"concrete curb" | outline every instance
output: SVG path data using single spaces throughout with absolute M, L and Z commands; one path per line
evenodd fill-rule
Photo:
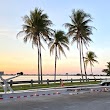
M 110 91 L 110 87 L 106 86 L 100 86 L 96 87 L 85 87 L 71 88 L 67 88 L 53 89 L 48 89 L 42 90 L 44 89 L 35 90 L 21 91 L 17 91 L 14 93 L 0 94 L 0 101 L 7 100 L 17 99 L 24 98 L 36 97 L 43 96 L 52 96 L 63 95 L 67 94 L 68 95 L 80 94 L 87 93 L 104 92 L 108 92 Z

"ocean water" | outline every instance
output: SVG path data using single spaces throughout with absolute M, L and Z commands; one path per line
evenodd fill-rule
M 34 75 L 22 75 L 24 76 L 20 76 L 11 80 L 16 81 L 30 81 L 31 79 L 34 80 L 38 80 L 38 76 L 36 75 L 32 76 Z M 62 79 L 72 79 L 70 78 L 75 79 L 79 79 L 82 77 L 80 76 L 56 76 L 56 78 L 57 80 Z M 54 80 L 54 76 L 43 76 L 43 80 L 48 80 L 46 79 L 53 80 Z M 95 76 L 96 80 L 98 77 L 98 79 L 102 78 L 103 79 L 110 79 L 110 76 Z M 8 76 L 5 75 L 3 76 L 1 76 L 5 79 L 12 77 L 12 75 L 6 75 Z M 93 76 L 88 76 L 89 79 L 93 79 Z M 85 77 L 84 76 L 84 78 L 85 78 Z M 1 80 L 0 79 L 0 81 L 1 81 Z

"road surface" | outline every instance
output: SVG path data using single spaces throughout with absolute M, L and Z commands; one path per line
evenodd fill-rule
M 4 101 L 0 101 L 0 110 L 110 110 L 110 92 L 96 92 L 92 93 L 89 93 L 73 95 L 66 95 L 50 96 L 43 96 L 35 98 L 18 99 L 15 100 L 11 99 L 13 100 Z

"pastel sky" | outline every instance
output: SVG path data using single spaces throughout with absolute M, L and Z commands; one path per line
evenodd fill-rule
M 93 30 L 93 36 L 92 34 L 91 38 L 93 41 L 88 49 L 89 50 L 94 51 L 98 58 L 99 64 L 94 64 L 94 66 L 93 70 L 95 74 L 100 74 L 103 68 L 105 68 L 106 62 L 110 61 L 110 2 L 109 0 L 103 1 L 105 0 L 1 0 L 0 3 L 0 71 L 4 71 L 6 73 L 15 73 L 21 71 L 25 73 L 33 73 L 37 74 L 37 48 L 32 49 L 31 42 L 24 44 L 22 37 L 18 38 L 16 38 L 17 33 L 21 30 L 22 30 L 22 26 L 23 22 L 22 17 L 25 15 L 29 15 L 30 10 L 34 10 L 36 6 L 37 7 L 41 8 L 48 15 L 50 20 L 54 23 L 53 29 L 60 29 L 66 32 L 68 31 L 62 26 L 65 23 L 70 22 L 70 20 L 69 16 L 70 16 L 73 9 L 82 9 L 86 12 L 91 14 L 93 20 L 94 21 L 90 24 L 95 27 L 98 30 Z M 65 50 L 67 57 L 66 59 L 62 54 L 62 58 L 58 60 L 57 65 L 57 73 L 61 74 L 70 73 L 78 73 L 80 72 L 79 63 L 79 52 L 75 44 L 71 45 L 70 46 L 70 51 Z M 42 50 L 43 58 L 43 73 L 45 74 L 49 73 L 53 74 L 54 72 L 54 54 L 50 56 L 50 54 L 47 46 L 44 43 L 45 49 L 46 50 Z M 90 72 L 90 68 L 88 65 L 88 75 Z M 84 53 L 88 52 L 85 48 Z

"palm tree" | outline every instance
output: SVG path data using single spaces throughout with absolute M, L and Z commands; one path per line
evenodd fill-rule
M 42 58 L 41 51 L 41 47 L 43 47 L 42 43 L 41 42 L 42 38 L 45 42 L 47 38 L 48 39 L 50 38 L 48 37 L 52 34 L 51 32 L 52 30 L 48 27 L 52 25 L 52 23 L 50 19 L 49 21 L 47 14 L 43 13 L 43 10 L 37 8 L 36 7 L 34 11 L 30 11 L 30 15 L 28 16 L 29 15 L 25 15 L 23 18 L 24 22 L 23 26 L 23 30 L 18 33 L 17 36 L 22 33 L 24 34 L 24 42 L 26 43 L 28 40 L 32 42 L 32 47 L 35 46 L 37 46 L 38 52 L 38 81 L 40 84 L 40 79 L 42 84 Z M 40 77 L 41 74 L 41 79 Z
M 94 65 L 92 64 L 96 62 L 97 63 L 99 62 L 94 58 L 98 58 L 97 57 L 94 52 L 90 51 L 89 50 L 86 54 L 85 60 L 86 68 L 88 63 L 89 63 L 91 68 L 91 72 L 95 80 L 95 76 L 93 74 L 92 68 Z
M 72 35 L 72 44 L 75 42 L 77 42 L 77 48 L 79 49 L 80 57 L 80 67 L 82 78 L 83 80 L 82 67 L 82 61 L 83 59 L 83 64 L 84 62 L 83 56 L 84 58 L 83 51 L 83 45 L 85 45 L 87 47 L 90 41 L 92 41 L 89 36 L 92 34 L 92 29 L 93 27 L 88 25 L 88 23 L 92 21 L 91 18 L 91 16 L 83 11 L 84 10 L 73 10 L 72 13 L 71 17 L 70 15 L 71 23 L 66 23 L 64 24 L 67 29 L 68 27 L 68 31 L 67 35 L 71 37 Z M 86 71 L 85 72 L 86 80 L 87 78 Z M 85 65 L 84 65 L 84 69 L 86 70 L 85 67 Z
M 107 76 L 110 76 L 110 62 L 107 62 L 107 66 L 106 64 L 107 69 L 104 69 L 101 71 L 107 73 Z
M 56 68 L 57 60 L 61 55 L 61 51 L 64 55 L 65 57 L 66 55 L 63 48 L 65 48 L 63 47 L 67 48 L 68 51 L 69 49 L 68 45 L 69 43 L 68 39 L 63 31 L 59 30 L 57 31 L 55 31 L 53 36 L 53 40 L 52 38 L 51 41 L 50 40 L 48 47 L 49 45 L 50 50 L 50 54 L 54 52 L 52 51 L 55 51 L 55 68 L 54 77 L 54 81 L 56 81 Z

